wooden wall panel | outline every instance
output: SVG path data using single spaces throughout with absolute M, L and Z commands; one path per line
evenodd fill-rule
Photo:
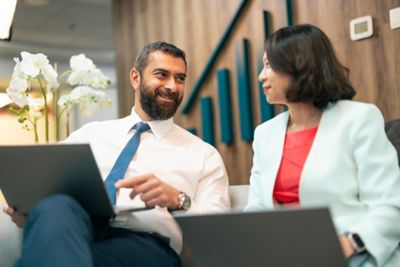
M 398 76 L 400 72 L 400 29 L 391 30 L 389 20 L 389 9 L 400 6 L 400 0 L 383 0 L 379 1 L 373 0 L 293 0 L 294 12 L 294 21 L 297 23 L 310 23 L 318 26 L 329 36 L 342 63 L 350 69 L 350 78 L 357 93 L 355 99 L 376 104 L 382 111 L 386 119 L 388 120 L 400 117 L 400 85 Z M 371 15 L 373 19 L 374 29 L 374 35 L 370 38 L 357 41 L 351 41 L 349 31 L 349 24 L 350 20 L 358 17 Z
M 171 42 L 186 51 L 189 69 L 187 83 L 187 91 L 185 99 L 189 95 L 194 84 L 202 72 L 209 58 L 242 0 L 215 0 L 211 1 L 193 0 L 115 0 L 114 5 L 114 20 L 116 36 L 117 60 L 120 114 L 122 116 L 128 114 L 134 101 L 131 87 L 129 83 L 128 74 L 139 48 L 149 42 L 160 40 Z M 236 81 L 235 50 L 235 43 L 246 37 L 250 40 L 250 51 L 253 82 L 252 86 L 254 91 L 252 95 L 254 107 L 255 124 L 260 124 L 257 91 L 257 63 L 262 55 L 263 47 L 263 36 L 262 13 L 263 8 L 269 10 L 276 15 L 272 16 L 272 25 L 283 26 L 286 22 L 284 1 L 279 0 L 271 1 L 260 1 L 252 0 L 246 9 L 227 45 L 221 53 L 208 79 L 205 83 L 199 96 L 212 96 L 215 110 L 216 147 L 220 151 L 227 168 L 231 184 L 237 184 L 248 183 L 252 157 L 251 142 L 240 141 L 240 136 Z M 222 68 L 228 68 L 231 74 L 233 118 L 234 123 L 235 139 L 234 144 L 230 145 L 221 144 L 219 140 L 220 133 L 217 94 L 216 70 Z M 182 116 L 179 111 L 174 120 L 183 127 L 194 127 L 201 137 L 199 97 L 197 102 L 193 107 L 188 115 Z
M 324 30 L 332 41 L 339 57 L 343 63 L 351 69 L 351 79 L 356 89 L 358 100 L 375 103 L 382 109 L 386 119 L 390 119 L 400 117 L 400 106 L 399 102 L 400 86 L 396 77 L 400 67 L 400 29 L 391 31 L 389 25 L 389 8 L 400 6 L 400 0 L 293 0 L 294 23 L 312 23 Z M 120 115 L 123 116 L 129 113 L 134 100 L 128 74 L 139 49 L 148 42 L 162 40 L 173 43 L 187 52 L 188 76 L 184 103 L 204 68 L 209 58 L 242 0 L 113 0 L 114 20 L 116 43 Z M 243 38 L 250 40 L 250 62 L 251 76 L 253 77 L 251 94 L 253 106 L 254 127 L 260 123 L 260 115 L 257 88 L 258 65 L 263 53 L 264 34 L 263 25 L 263 10 L 268 10 L 271 15 L 271 32 L 287 24 L 286 1 L 280 0 L 248 0 L 250 1 L 227 44 L 220 54 L 209 77 L 204 84 L 197 100 L 188 115 L 182 116 L 179 110 L 174 119 L 180 126 L 197 128 L 198 136 L 202 136 L 199 100 L 201 96 L 210 96 L 213 100 L 215 118 L 214 122 L 216 146 L 221 154 L 227 168 L 231 184 L 243 184 L 248 183 L 253 154 L 250 142 L 241 141 L 240 137 L 235 58 L 235 44 Z M 228 68 L 231 76 L 234 141 L 231 145 L 221 144 L 220 137 L 216 72 L 220 68 Z M 350 19 L 366 15 L 374 16 L 375 32 L 374 37 L 356 42 L 350 41 L 348 24 Z

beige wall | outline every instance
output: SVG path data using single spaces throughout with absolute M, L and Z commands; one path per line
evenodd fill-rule
M 33 131 L 27 131 L 22 129 L 22 125 L 18 122 L 18 117 L 15 115 L 5 110 L 0 110 L 0 145 L 30 144 L 34 144 L 34 135 Z M 45 120 L 41 119 L 38 122 L 38 127 L 39 143 L 45 143 L 44 136 L 45 138 L 44 121 Z M 50 127 L 50 131 L 49 133 L 51 142 L 54 142 L 55 138 L 55 133 L 53 130 L 54 127 Z M 50 125 L 54 125 L 54 116 L 49 116 Z

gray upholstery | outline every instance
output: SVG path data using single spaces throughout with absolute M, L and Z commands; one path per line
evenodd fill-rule
M 20 254 L 20 245 L 22 237 L 22 231 L 15 226 L 7 215 L 0 211 L 0 267 L 11 267 Z M 248 190 L 248 185 L 242 185 L 240 186 L 230 186 L 230 193 L 232 210 L 237 211 L 242 210 L 247 202 Z M 184 256 L 182 254 L 183 266 L 189 266 L 185 263 Z M 1 204 L 1 208 L 2 208 L 4 204 Z
M 400 119 L 394 119 L 396 120 L 387 121 L 385 124 L 385 130 L 388 138 L 395 148 L 398 155 L 398 162 L 400 166 Z
M 2 211 L 4 204 L 1 204 L 0 219 L 0 266 L 5 267 L 11 267 L 15 261 L 18 257 L 20 252 L 20 244 L 22 235 L 22 231 L 16 227 L 16 226 L 4 212 Z
M 229 187 L 231 206 L 232 211 L 242 211 L 247 203 L 248 199 L 248 195 L 249 185 L 234 185 L 236 186 L 231 186 Z

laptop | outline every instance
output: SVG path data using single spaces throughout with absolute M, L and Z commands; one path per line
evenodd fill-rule
M 82 207 L 92 216 L 110 217 L 114 216 L 114 209 L 109 199 L 101 176 L 89 144 L 56 144 L 52 145 L 0 146 L 0 188 L 8 204 L 13 207 L 18 211 L 24 213 L 28 213 L 39 200 L 48 196 L 56 194 L 66 194 L 72 197 L 79 202 Z
M 339 244 L 338 236 L 334 228 L 328 208 L 311 209 L 282 210 L 245 213 L 229 213 L 205 215 L 183 216 L 175 218 L 183 233 L 184 246 L 182 258 L 189 262 L 189 266 L 204 267 L 239 267 L 248 266 L 255 267 L 259 266 L 288 267 L 300 266 L 305 267 L 345 267 L 347 264 Z

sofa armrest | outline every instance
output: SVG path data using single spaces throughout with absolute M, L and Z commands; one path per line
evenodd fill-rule
M 243 211 L 243 210 L 247 203 L 248 199 L 248 197 L 249 185 L 235 185 L 229 187 L 230 198 L 231 204 L 231 210 L 234 211 Z
M 0 266 L 5 267 L 12 267 L 13 265 L 20 255 L 21 248 L 22 234 L 22 230 L 20 230 L 2 210 L 4 205 L 3 203 L 0 203 L 0 209 L 1 207 L 0 216 Z

